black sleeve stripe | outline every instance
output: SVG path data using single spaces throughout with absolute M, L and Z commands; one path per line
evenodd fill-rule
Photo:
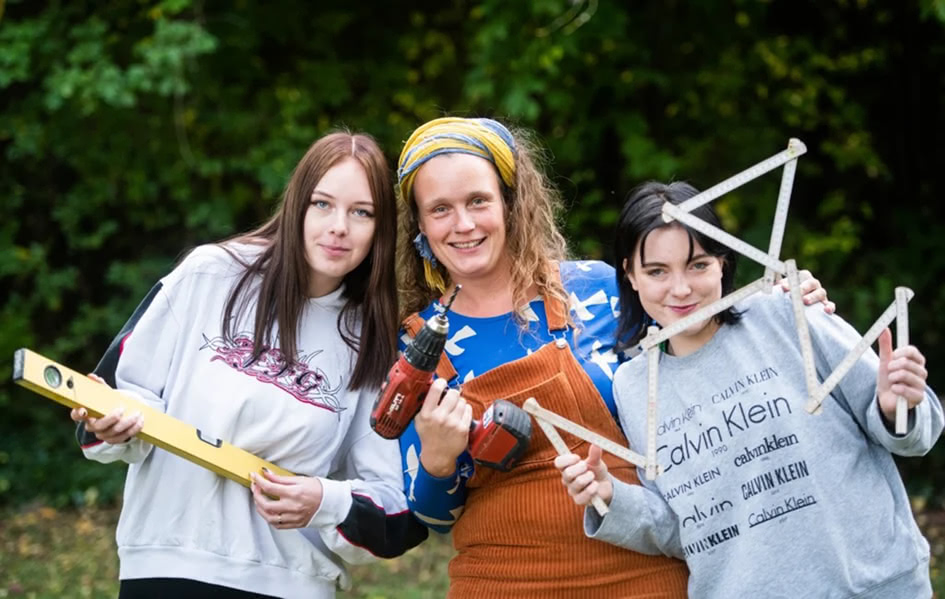
M 93 373 L 103 378 L 110 386 L 114 387 L 116 383 L 115 376 L 118 361 L 125 341 L 135 326 L 152 302 L 155 297 L 162 287 L 162 283 L 158 281 L 151 289 L 147 295 L 139 304 L 131 316 L 113 340 L 95 368 Z
M 353 502 L 351 509 L 345 519 L 336 529 L 351 544 L 360 547 L 381 558 L 396 558 L 428 538 L 428 529 L 422 524 L 407 510 L 394 514 L 387 514 L 368 497 L 352 493 Z
M 102 442 L 86 430 L 83 422 L 78 422 L 75 433 L 76 440 L 81 449 L 86 449 L 92 447 Z
M 115 376 L 119 359 L 125 342 L 130 333 L 152 302 L 162 287 L 162 283 L 158 281 L 139 304 L 131 316 L 110 344 L 106 351 L 93 371 L 93 373 L 101 377 L 111 388 L 116 386 Z M 101 442 L 84 428 L 84 423 L 78 423 L 75 434 L 76 439 L 81 448 L 85 449 L 96 445 Z

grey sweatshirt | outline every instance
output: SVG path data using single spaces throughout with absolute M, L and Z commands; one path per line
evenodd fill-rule
M 773 296 L 755 295 L 737 307 L 745 312 L 740 323 L 723 326 L 705 346 L 685 358 L 661 354 L 659 378 L 658 458 L 664 474 L 639 486 L 616 482 L 610 513 L 601 519 L 591 507 L 585 511 L 585 531 L 590 537 L 649 554 L 663 553 L 686 560 L 691 572 L 689 595 L 696 598 L 731 597 L 930 598 L 929 548 L 912 515 L 908 498 L 890 452 L 905 456 L 925 454 L 944 428 L 942 406 L 928 387 L 925 400 L 910 412 L 910 432 L 896 437 L 884 424 L 875 395 L 878 356 L 868 350 L 825 401 L 822 413 L 814 416 L 804 410 L 807 398 L 801 355 L 789 297 L 775 290 Z M 613 387 L 621 421 L 631 447 L 646 447 L 646 360 L 641 357 L 619 367 Z M 823 381 L 861 337 L 840 316 L 824 314 L 820 305 L 806 309 L 819 379 Z

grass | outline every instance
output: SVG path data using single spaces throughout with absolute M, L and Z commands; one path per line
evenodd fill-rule
M 85 598 L 116 597 L 118 568 L 114 531 L 117 520 L 117 509 L 91 509 L 60 511 L 44 506 L 4 512 L 0 526 L 0 597 L 47 599 L 66 597 Z
M 114 535 L 118 517 L 118 508 L 91 507 L 80 509 L 57 510 L 51 507 L 34 505 L 17 510 L 7 509 L 0 513 L 0 598 L 33 599 L 60 599 L 64 597 L 80 599 L 117 598 L 118 563 Z M 444 597 L 448 588 L 447 565 L 453 551 L 449 538 L 432 534 L 429 540 L 413 551 L 400 558 L 352 568 L 352 577 L 356 585 L 351 591 L 338 593 L 338 599 L 431 599 Z
M 0 513 L 0 598 L 32 599 L 87 598 L 117 597 L 117 558 L 114 541 L 114 533 L 118 512 L 116 508 L 93 507 L 60 511 L 47 506 L 32 505 L 15 511 L 8 509 Z M 351 591 L 339 593 L 339 599 L 431 599 L 445 596 L 448 585 L 447 564 L 453 553 L 449 538 L 434 534 L 430 540 L 401 558 L 353 568 L 351 572 L 356 585 Z M 945 599 L 945 511 L 933 511 L 916 501 L 916 518 L 932 546 L 932 568 L 933 586 L 939 598 Z

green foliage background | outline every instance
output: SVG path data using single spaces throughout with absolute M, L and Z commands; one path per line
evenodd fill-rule
M 628 2 L 593 0 L 359 2 L 140 0 L 0 1 L 0 288 L 0 357 L 27 346 L 80 370 L 89 370 L 147 289 L 191 246 L 250 228 L 269 215 L 294 164 L 316 137 L 339 125 L 367 131 L 379 138 L 393 162 L 413 126 L 444 113 L 495 116 L 534 130 L 548 148 L 552 171 L 570 205 L 565 224 L 575 255 L 608 258 L 609 233 L 626 192 L 645 179 L 686 179 L 704 188 L 782 149 L 790 136 L 803 139 L 810 151 L 799 163 L 784 251 L 823 280 L 842 314 L 864 331 L 892 300 L 893 286 L 906 285 L 917 291 L 910 315 L 912 339 L 928 355 L 933 386 L 944 388 L 942 332 L 945 328 L 945 212 L 939 175 L 945 160 L 945 0 L 767 0 Z M 113 498 L 121 486 L 122 469 L 86 463 L 75 448 L 66 409 L 10 384 L 11 360 L 0 361 L 0 505 L 38 499 L 58 506 Z M 765 248 L 780 178 L 773 174 L 724 198 L 718 205 L 729 228 Z M 945 443 L 928 457 L 901 463 L 913 493 L 940 502 L 944 489 Z M 741 275 L 746 282 L 761 272 L 744 261 Z

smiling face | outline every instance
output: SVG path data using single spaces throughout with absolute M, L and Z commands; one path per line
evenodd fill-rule
M 699 243 L 677 224 L 652 230 L 637 247 L 633 254 L 633 264 L 624 264 L 631 287 L 639 294 L 640 302 L 646 313 L 664 328 L 697 310 L 714 302 L 722 297 L 722 260 L 718 257 L 708 255 Z M 714 334 L 719 326 L 711 317 L 694 325 L 668 340 L 674 355 L 684 356 L 702 347 Z
M 509 277 L 504 201 L 495 169 L 486 159 L 462 153 L 453 153 L 433 157 L 417 171 L 413 187 L 420 229 L 427 237 L 436 259 L 445 267 L 454 283 L 465 284 L 471 281 Z
M 320 297 L 337 289 L 345 275 L 352 271 L 365 259 L 371 248 L 375 228 L 374 203 L 366 171 L 355 158 L 345 158 L 327 170 L 315 187 L 304 216 L 303 233 L 306 260 L 311 270 L 308 285 L 308 296 Z

